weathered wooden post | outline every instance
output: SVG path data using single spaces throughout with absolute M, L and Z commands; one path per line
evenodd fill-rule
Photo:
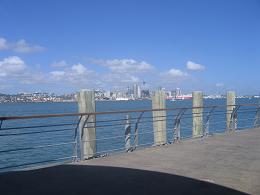
M 203 108 L 194 108 L 192 109 L 193 117 L 193 137 L 203 136 Z M 200 91 L 195 91 L 193 92 L 192 93 L 193 103 L 193 107 L 203 107 L 203 93 Z
M 127 152 L 131 150 L 131 129 L 130 116 L 128 115 L 126 115 L 125 126 L 125 151 Z
M 81 160 L 88 159 L 94 157 L 96 153 L 96 130 L 95 126 L 96 116 L 94 115 L 84 115 L 81 120 L 79 126 L 80 147 L 81 155 Z M 95 112 L 96 108 L 95 107 L 95 96 L 94 91 L 83 90 L 77 93 L 78 107 L 79 113 L 91 113 Z
M 157 145 L 165 144 L 167 142 L 166 127 L 166 111 L 164 110 L 160 111 L 153 111 L 153 120 L 154 138 L 154 144 Z M 157 90 L 152 98 L 152 109 L 164 109 L 166 108 L 165 99 L 165 93 L 161 90 L 158 91 Z
M 231 129 L 231 125 L 233 124 L 231 124 L 232 120 L 231 122 L 232 113 L 235 108 L 235 100 L 236 96 L 234 91 L 228 91 L 226 95 L 226 102 L 227 106 L 226 111 L 226 124 L 227 130 L 230 130 Z

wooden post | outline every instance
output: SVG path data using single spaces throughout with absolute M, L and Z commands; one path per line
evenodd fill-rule
M 164 110 L 162 111 L 153 111 L 153 120 L 154 138 L 154 144 L 157 145 L 165 144 L 167 142 L 166 127 L 166 111 Z M 152 98 L 152 109 L 164 109 L 166 108 L 165 101 L 165 94 L 163 91 L 159 90 L 160 91 L 156 91 L 154 96 Z
M 81 152 L 81 158 L 82 160 L 91 158 L 95 156 L 96 152 L 96 130 L 95 126 L 96 116 L 94 115 L 84 115 L 79 125 L 80 148 Z M 77 92 L 78 107 L 79 113 L 91 113 L 95 112 L 96 108 L 95 107 L 95 96 L 94 91 L 91 91 L 83 90 L 78 93 Z
M 193 137 L 198 137 L 203 135 L 203 108 L 194 108 L 196 109 L 192 109 L 193 115 Z M 200 91 L 195 91 L 192 93 L 193 101 L 193 107 L 203 107 L 203 93 Z
M 227 108 L 226 112 L 227 110 L 226 117 L 226 124 L 227 130 L 230 130 L 231 128 L 231 118 L 232 112 L 235 107 L 234 104 L 235 106 L 235 98 L 236 96 L 234 91 L 228 91 L 226 95 L 226 100 Z
M 126 115 L 126 119 L 125 123 L 126 121 L 125 128 L 125 150 L 126 152 L 130 151 L 131 147 L 131 129 L 130 116 L 128 115 Z

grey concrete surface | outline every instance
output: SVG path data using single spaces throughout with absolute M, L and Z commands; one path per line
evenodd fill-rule
M 129 153 L 123 153 L 102 158 L 88 160 L 83 162 L 44 168 L 32 170 L 0 173 L 0 194 L 9 195 L 47 195 L 51 194 L 55 195 L 59 194 L 63 195 L 108 194 L 127 194 L 132 195 L 145 194 L 152 195 L 175 194 L 222 194 L 260 194 L 260 129 L 249 130 L 204 138 L 182 141 L 180 143 L 143 149 Z
M 177 175 L 217 184 L 251 194 L 260 194 L 260 130 L 259 128 L 211 136 L 206 138 L 201 138 L 181 141 L 181 143 L 143 149 L 129 153 L 114 155 L 103 158 L 94 159 L 77 164 L 79 165 L 85 165 L 113 167 L 121 167 L 153 171 Z

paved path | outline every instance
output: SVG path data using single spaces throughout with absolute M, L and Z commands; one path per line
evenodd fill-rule
M 187 140 L 180 143 L 159 147 L 148 148 L 130 153 L 111 156 L 105 158 L 95 159 L 81 163 L 85 165 L 105 166 L 122 167 L 161 172 L 184 176 L 210 182 L 251 194 L 260 194 L 260 129 L 252 129 L 229 134 L 215 135 L 207 138 Z
M 6 195 L 39 195 L 54 194 L 69 195 L 73 194 L 77 195 L 90 194 L 127 194 L 131 195 L 144 194 L 152 195 L 175 194 L 229 194 L 260 194 L 260 129 L 251 129 L 246 131 L 229 134 L 212 136 L 212 137 L 182 141 L 181 143 L 158 147 L 149 148 L 136 151 L 129 153 L 124 153 L 97 159 L 90 160 L 79 163 L 26 171 L 4 173 L 0 174 L 0 193 Z

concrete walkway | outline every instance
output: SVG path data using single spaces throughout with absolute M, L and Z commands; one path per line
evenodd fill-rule
M 104 158 L 90 160 L 79 164 L 84 165 L 107 166 L 117 167 L 121 167 L 145 170 L 154 171 L 165 173 L 178 175 L 210 182 L 251 194 L 260 194 L 260 129 L 249 129 L 251 130 L 242 131 L 228 134 L 216 135 L 207 138 L 186 140 L 179 143 L 165 146 L 149 148 L 130 153 L 111 156 Z
M 260 194 L 260 129 L 252 129 L 245 131 L 199 139 L 187 140 L 180 143 L 165 146 L 149 148 L 136 151 L 129 153 L 123 153 L 102 158 L 85 161 L 81 163 L 71 164 L 33 170 L 4 173 L 0 173 L 0 189 L 1 194 L 10 195 L 38 195 L 55 194 L 69 195 L 73 194 L 77 195 L 90 194 L 127 194 L 131 195 L 144 194 L 152 195 L 175 194 L 229 194 Z

